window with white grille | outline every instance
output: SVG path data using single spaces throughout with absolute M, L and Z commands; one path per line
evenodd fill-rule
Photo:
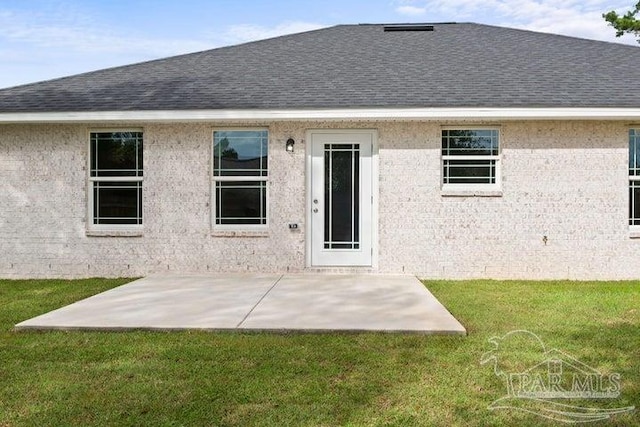
M 500 181 L 500 141 L 498 129 L 489 129 L 447 128 L 442 130 L 442 181 L 443 189 L 495 189 L 499 187 Z
M 213 222 L 214 228 L 224 230 L 267 229 L 268 216 L 268 131 L 264 129 L 226 129 L 213 131 L 213 163 L 212 167 L 213 208 Z
M 91 228 L 100 229 L 121 229 L 141 228 L 143 215 L 142 211 L 143 153 L 143 133 L 139 131 L 102 131 L 90 133 L 89 210 Z
M 630 129 L 629 132 L 629 226 L 640 226 L 640 129 Z

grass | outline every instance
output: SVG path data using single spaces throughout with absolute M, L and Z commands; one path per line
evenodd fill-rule
M 238 425 L 355 426 L 374 425 L 423 426 L 556 425 L 536 416 L 520 412 L 490 411 L 486 406 L 505 394 L 505 386 L 488 365 L 480 366 L 481 355 L 492 348 L 487 339 L 521 328 L 535 333 L 551 348 L 556 347 L 603 373 L 618 372 L 622 376 L 620 398 L 586 402 L 599 408 L 633 406 L 639 409 L 595 425 L 640 426 L 640 282 L 606 282 L 430 281 L 425 284 L 467 328 L 470 336 L 427 336 L 374 333 L 352 334 L 293 334 L 180 332 L 13 332 L 13 324 L 128 281 L 95 279 L 74 281 L 44 280 L 20 281 L 0 281 L 0 425 L 118 425 L 145 426 Z

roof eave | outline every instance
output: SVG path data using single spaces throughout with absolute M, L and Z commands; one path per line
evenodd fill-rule
M 114 123 L 119 122 L 138 123 L 204 122 L 208 121 L 223 122 L 254 121 L 341 121 L 345 120 L 366 121 L 390 121 L 419 120 L 423 121 L 470 120 L 494 121 L 517 120 L 640 120 L 640 107 L 638 108 L 368 108 L 346 109 L 247 109 L 225 110 L 176 110 L 112 111 L 44 112 L 18 112 L 0 113 L 0 124 L 39 123 Z

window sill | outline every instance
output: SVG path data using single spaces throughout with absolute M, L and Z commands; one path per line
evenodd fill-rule
M 632 239 L 640 239 L 640 228 L 638 228 L 634 226 L 634 227 L 629 229 L 629 238 Z
M 456 189 L 441 189 L 441 196 L 446 197 L 502 197 L 503 195 L 502 190 L 490 190 Z
M 260 238 L 269 237 L 269 231 L 265 230 L 264 231 L 256 230 L 243 230 L 245 231 L 239 230 L 234 231 L 232 230 L 213 230 L 210 234 L 214 237 L 253 238 L 257 237 Z
M 86 236 L 91 237 L 141 237 L 145 234 L 142 229 L 136 230 L 86 230 Z

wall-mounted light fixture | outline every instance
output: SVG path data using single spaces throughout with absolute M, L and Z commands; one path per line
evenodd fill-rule
M 294 139 L 290 138 L 286 141 L 286 151 L 289 152 L 293 152 L 294 150 L 294 146 L 295 142 Z

